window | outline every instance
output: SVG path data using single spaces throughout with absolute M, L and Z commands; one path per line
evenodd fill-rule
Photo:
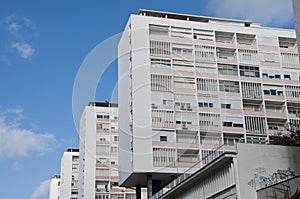
M 247 137 L 247 143 L 258 144 L 266 144 L 267 142 L 266 138 L 264 137 Z
M 281 53 L 282 60 L 282 64 L 285 65 L 299 65 L 299 55 L 295 53 Z
M 218 64 L 218 70 L 219 74 L 228 75 L 238 76 L 238 70 L 236 65 L 220 64 Z
M 266 73 L 262 73 L 262 77 L 264 78 L 268 78 L 268 74 Z
M 161 75 L 151 74 L 151 90 L 158 91 L 170 91 L 172 87 L 171 84 L 172 86 L 172 77 L 170 76 Z
M 239 59 L 241 63 L 248 64 L 256 64 L 257 66 L 258 62 L 258 52 L 255 50 L 248 50 L 240 49 L 238 50 L 239 54 Z
M 96 130 L 109 130 L 109 123 L 96 123 Z
M 154 110 L 152 110 L 152 125 L 156 127 L 171 127 L 173 123 L 174 119 L 174 112 L 172 111 L 155 110 Z
M 300 87 L 298 86 L 285 86 L 286 91 L 286 95 L 287 97 L 298 98 L 300 97 Z
M 240 139 L 241 138 L 231 137 L 224 137 L 224 145 L 233 146 L 236 144 L 234 143 L 238 143 Z
M 207 60 L 214 61 L 215 59 L 215 48 L 212 46 L 195 45 L 195 57 L 196 59 Z
M 175 102 L 175 106 L 179 106 L 181 109 L 182 110 L 191 110 L 191 103 L 179 102 Z
M 167 142 L 167 136 L 160 136 L 160 141 L 165 142 Z
M 240 74 L 241 76 L 250 77 L 260 77 L 259 67 L 249 66 L 245 66 L 241 65 L 239 66 L 240 68 Z M 266 74 L 262 74 L 266 76 L 268 75 Z
M 170 44 L 169 42 L 157 41 L 150 41 L 150 55 L 153 56 L 169 56 L 170 54 Z
M 149 34 L 152 35 L 159 35 L 168 36 L 169 32 L 169 27 L 167 26 L 151 25 L 149 25 Z
M 236 57 L 235 49 L 218 48 L 217 48 L 217 57 L 223 59 L 235 59 Z
M 226 127 L 232 127 L 233 123 L 231 122 L 223 122 L 223 126 Z
M 260 83 L 246 82 L 241 82 L 242 92 L 243 97 L 246 98 L 253 98 L 251 99 L 256 98 L 261 99 L 262 97 L 261 85 Z
M 182 55 L 192 55 L 192 49 L 188 49 L 178 48 L 173 48 L 172 52 L 173 54 Z
M 102 115 L 97 115 L 97 118 L 100 119 L 109 119 L 110 118 L 109 115 L 105 115 L 101 114 Z
M 175 166 L 176 154 L 176 150 L 172 148 L 153 148 L 153 162 L 154 166 L 166 166 L 173 167 Z
M 199 125 L 201 126 L 205 126 L 207 127 L 212 126 L 219 127 L 220 125 L 220 115 L 216 114 L 206 113 L 199 113 Z
M 286 73 L 284 76 L 284 80 L 291 80 L 291 76 L 290 75 L 286 75 Z
M 258 134 L 265 134 L 266 132 L 266 122 L 264 117 L 259 117 L 245 116 L 245 123 L 246 131 L 247 133 Z
M 239 82 L 230 81 L 224 80 L 219 80 L 219 85 L 220 91 L 228 92 L 232 92 L 239 93 L 240 91 L 239 86 Z
M 112 146 L 111 149 L 111 153 L 118 153 L 118 147 Z
M 114 141 L 117 142 L 119 141 L 119 136 L 114 136 Z
M 228 116 L 223 118 L 223 122 L 222 123 L 224 127 L 243 127 L 243 118 L 241 117 L 230 117 Z
M 173 100 L 163 100 L 163 105 L 173 105 Z
M 217 84 L 217 80 L 213 79 L 202 79 L 198 78 L 197 81 L 197 90 L 208 91 L 212 91 L 216 92 L 218 91 Z
M 213 103 L 207 102 L 199 102 L 198 105 L 200 107 L 209 108 L 213 108 Z
M 264 94 L 266 95 L 279 96 L 283 96 L 283 91 L 277 91 L 272 89 L 270 90 L 264 90 Z
M 231 109 L 231 104 L 221 104 L 221 108 L 226 109 Z
M 276 79 L 281 79 L 281 75 L 277 74 L 275 74 L 274 77 Z
M 160 68 L 171 68 L 171 60 L 166 59 L 152 58 L 151 59 L 151 67 Z

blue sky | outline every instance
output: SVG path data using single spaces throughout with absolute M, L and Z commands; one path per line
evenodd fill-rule
M 7 199 L 23 199 L 48 198 L 47 187 L 48 179 L 60 171 L 60 157 L 67 147 L 78 147 L 78 135 L 74 124 L 72 112 L 72 92 L 76 75 L 83 61 L 93 48 L 109 37 L 122 31 L 130 14 L 134 14 L 141 8 L 182 13 L 252 20 L 270 26 L 288 28 L 294 28 L 291 2 L 286 0 L 192 0 L 188 1 L 176 0 L 146 0 L 132 1 L 128 0 L 106 1 L 57 1 L 29 1 L 1 0 L 0 5 L 0 163 L 1 197 Z M 115 61 L 105 73 L 98 86 L 95 100 L 100 101 L 110 99 L 112 90 L 117 81 L 117 69 Z

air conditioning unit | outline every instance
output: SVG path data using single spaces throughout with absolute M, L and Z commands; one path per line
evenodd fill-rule
M 188 129 L 188 125 L 186 123 L 182 123 L 181 125 L 182 129 Z

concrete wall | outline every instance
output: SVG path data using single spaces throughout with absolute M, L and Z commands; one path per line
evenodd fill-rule
M 299 198 L 300 196 L 300 191 L 299 193 L 300 185 L 300 177 L 296 177 L 296 178 L 282 182 L 264 189 L 258 190 L 257 193 L 257 199 L 269 199 L 270 197 L 275 198 Z
M 132 168 L 131 161 L 132 160 L 130 152 L 131 150 L 130 142 L 131 142 L 130 134 L 130 130 L 129 126 L 131 118 L 130 117 L 130 83 L 130 53 L 129 36 L 130 32 L 129 24 L 131 24 L 130 18 L 120 40 L 118 48 L 118 93 L 119 115 L 119 184 L 122 184 L 129 176 L 132 172 Z
M 237 161 L 237 172 L 238 176 L 237 189 L 238 198 L 256 199 L 256 190 L 284 180 L 300 174 L 300 160 L 299 156 L 300 152 L 300 147 L 292 147 L 273 145 L 242 144 L 238 144 L 237 147 L 238 154 Z

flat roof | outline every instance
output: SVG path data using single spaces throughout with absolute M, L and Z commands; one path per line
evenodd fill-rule
M 91 102 L 87 105 L 89 106 L 100 107 L 118 107 L 118 104 L 116 103 L 112 103 L 108 101 L 104 101 L 106 102 Z
M 138 11 L 138 15 L 141 15 L 157 17 L 164 17 L 170 19 L 174 19 L 191 21 L 202 22 L 207 22 L 207 24 L 210 20 L 217 21 L 228 22 L 241 23 L 249 26 L 254 23 L 253 22 L 248 20 L 226 19 L 228 18 L 219 18 L 204 16 L 191 15 L 187 14 L 183 14 L 168 12 L 157 11 L 144 9 L 141 9 Z M 255 25 L 259 25 L 257 24 L 255 23 Z

